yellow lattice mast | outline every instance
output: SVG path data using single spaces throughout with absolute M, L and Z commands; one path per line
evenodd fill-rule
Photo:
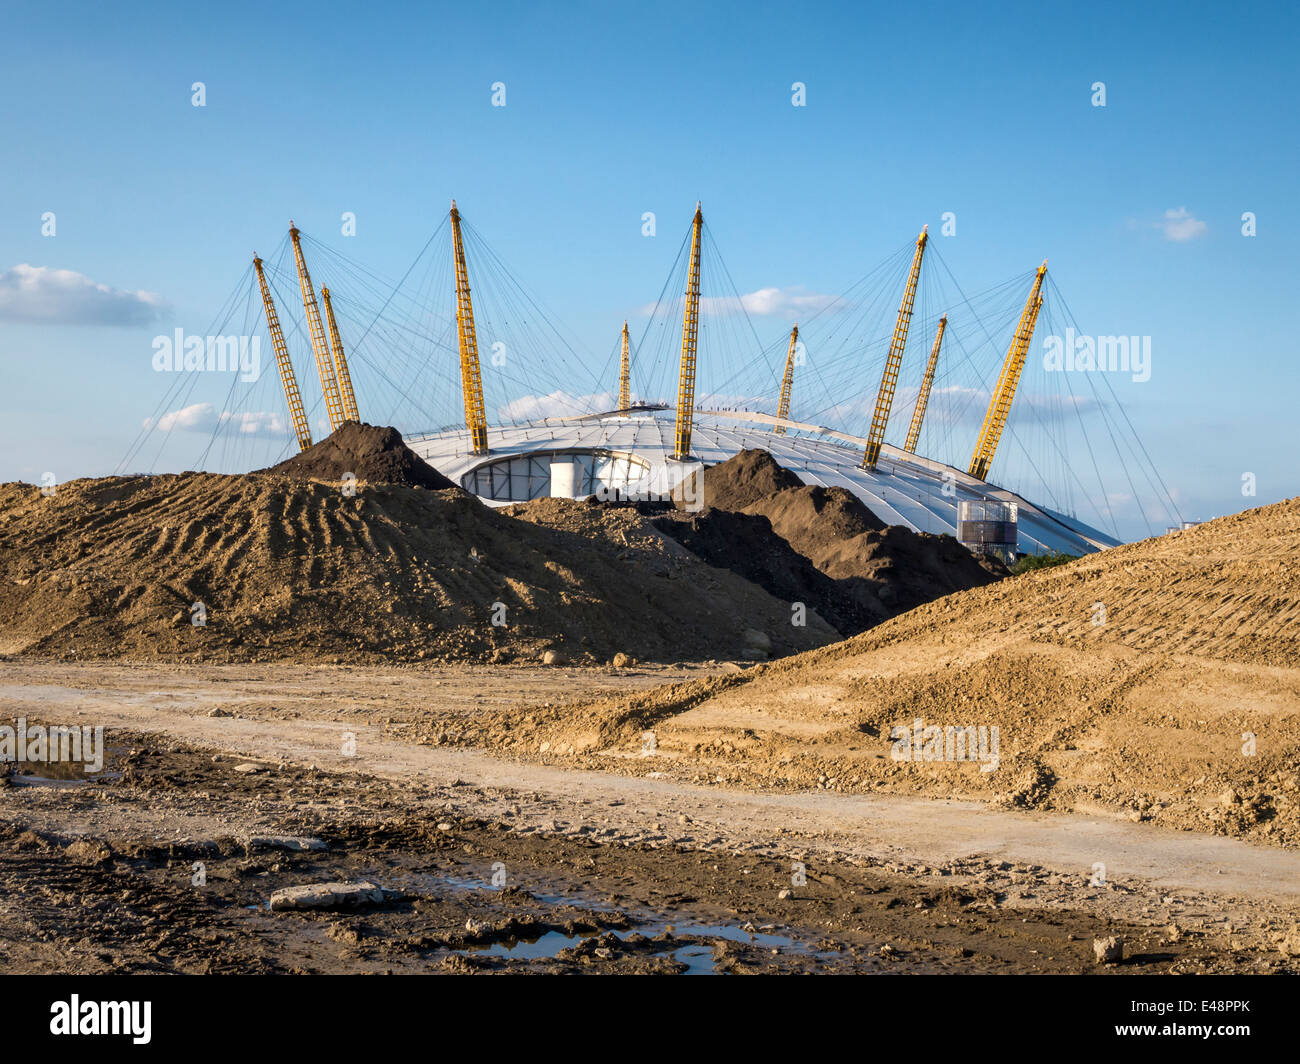
M 692 225 L 692 237 L 683 325 L 682 347 L 676 410 L 675 450 L 672 458 L 683 461 L 689 460 L 693 421 L 695 380 L 699 317 L 701 236 L 703 223 L 701 206 L 698 201 Z
M 333 361 L 345 421 L 359 422 L 360 419 L 349 370 L 334 313 L 328 287 L 322 287 L 321 294 L 330 337 Z
M 917 399 L 904 448 L 908 453 L 915 453 L 932 386 L 941 345 L 948 318 L 944 314 L 940 319 L 927 366 Z
M 861 465 L 864 469 L 875 470 L 889 418 L 913 309 L 923 255 L 928 238 L 928 226 L 924 226 L 918 237 L 912 263 L 902 299 L 879 390 L 867 443 Z
M 1031 341 L 1038 314 L 1042 304 L 1041 290 L 1047 266 L 1045 259 L 1037 273 L 1003 366 L 999 380 L 990 402 L 969 468 L 969 474 L 982 480 L 986 478 L 1008 417 Z
M 301 248 L 299 231 L 291 222 L 290 235 L 294 251 L 311 341 L 332 432 L 342 424 L 344 418 L 333 361 L 329 351 L 314 290 Z
M 795 356 L 798 339 L 798 327 L 797 322 L 792 328 L 784 371 L 780 398 L 777 413 L 779 419 L 784 420 L 788 418 L 790 404 Z M 778 425 L 775 430 L 776 434 L 786 434 L 785 425 Z
M 630 347 L 628 325 L 626 319 L 622 327 L 621 345 L 621 365 L 618 410 L 627 410 L 630 406 Z
M 478 455 L 488 454 L 486 419 L 472 305 L 458 209 L 453 198 L 450 211 L 457 290 L 457 320 L 463 394 L 466 424 L 471 436 L 472 453 Z
M 253 262 L 257 276 L 276 359 L 291 418 L 301 450 L 305 450 L 313 444 L 301 397 L 287 347 L 268 285 L 264 275 L 262 260 L 255 255 Z

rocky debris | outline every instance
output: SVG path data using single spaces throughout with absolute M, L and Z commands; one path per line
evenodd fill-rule
M 436 490 L 458 490 L 453 483 L 407 448 L 398 429 L 348 421 L 324 439 L 289 459 L 261 472 L 300 479 L 314 479 L 334 483 L 342 481 L 346 474 L 352 474 L 358 484 L 393 484 Z
M 90 865 L 103 865 L 108 863 L 112 860 L 113 854 L 111 848 L 102 841 L 94 840 L 76 840 L 66 847 L 64 854 L 71 860 L 81 864 Z
M 284 850 L 292 852 L 320 852 L 328 849 L 328 844 L 322 840 L 317 838 L 297 836 L 261 836 L 250 838 L 248 846 L 249 851 L 264 850 Z
M 270 899 L 271 911 L 318 910 L 352 910 L 382 905 L 386 902 L 400 896 L 398 892 L 386 890 L 373 882 L 367 880 L 356 882 L 334 882 L 288 887 L 273 892 Z
M 1277 936 L 1278 950 L 1288 957 L 1300 957 L 1300 925 L 1296 925 Z
M 1093 944 L 1093 949 L 1096 962 L 1102 964 L 1112 964 L 1119 963 L 1123 960 L 1124 952 L 1124 939 L 1118 936 L 1094 937 Z
M 257 774 L 266 771 L 265 766 L 252 762 L 246 762 L 235 765 L 233 769 L 234 772 L 246 775 Z

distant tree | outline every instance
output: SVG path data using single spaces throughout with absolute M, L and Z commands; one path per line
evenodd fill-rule
M 1077 560 L 1077 556 L 1064 553 L 1050 553 L 1022 556 L 1011 568 L 1012 575 L 1019 575 L 1029 571 L 1054 567 Z

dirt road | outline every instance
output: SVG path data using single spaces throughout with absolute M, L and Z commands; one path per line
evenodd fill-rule
M 365 970 L 366 964 L 424 969 L 453 955 L 487 967 L 584 963 L 558 954 L 567 949 L 605 949 L 609 955 L 584 962 L 636 970 L 695 963 L 676 954 L 698 946 L 718 971 L 743 963 L 796 970 L 836 964 L 856 971 L 905 962 L 917 970 L 943 970 L 956 956 L 960 970 L 1088 970 L 1092 935 L 1119 926 L 1147 946 L 1150 970 L 1271 970 L 1295 964 L 1278 946 L 1295 931 L 1300 854 L 1101 816 L 1035 814 L 988 808 L 979 802 L 833 793 L 760 791 L 512 760 L 438 742 L 484 709 L 528 701 L 539 706 L 700 675 L 679 670 L 476 669 L 402 670 L 246 666 L 197 669 L 9 663 L 0 686 L 0 721 L 23 716 L 52 723 L 104 725 L 114 735 L 162 750 L 151 756 L 127 748 L 110 757 L 109 771 L 130 770 L 93 790 L 30 785 L 8 788 L 1 809 L 10 833 L 34 832 L 33 859 L 82 836 L 182 866 L 194 847 L 220 853 L 227 841 L 310 830 L 332 837 L 329 852 L 280 862 L 284 876 L 300 871 L 316 882 L 351 844 L 344 870 L 388 883 L 410 881 L 431 838 L 440 852 L 452 834 L 484 861 L 494 848 L 527 898 L 476 891 L 474 904 L 507 924 L 497 943 L 467 954 L 454 948 L 467 901 L 419 893 L 446 926 L 414 953 L 337 957 L 334 940 L 293 936 L 303 970 Z M 625 926 L 575 932 L 538 897 L 571 897 L 580 905 L 604 907 L 607 885 L 585 869 L 588 860 L 619 877 L 618 899 L 634 901 Z M 686 924 L 724 931 L 740 944 L 711 932 L 677 949 L 585 945 L 599 936 Z M 240 933 L 241 946 L 199 949 L 193 962 L 246 969 L 273 962 Z M 528 915 L 558 929 L 558 952 L 528 946 L 508 921 Z M 756 948 L 745 926 L 776 928 L 799 947 Z M 249 896 L 246 870 L 229 869 L 230 896 L 214 915 Z M 390 947 L 398 926 L 409 939 L 410 914 L 385 912 L 391 926 L 373 936 Z M 272 939 L 297 923 L 258 913 Z M 907 900 L 875 912 L 865 901 L 882 897 Z M 249 861 L 232 841 L 224 861 Z M 974 905 L 982 927 L 963 930 Z M 801 865 L 811 886 L 793 886 Z M 487 884 L 491 862 L 473 873 Z M 467 870 L 442 869 L 443 880 Z

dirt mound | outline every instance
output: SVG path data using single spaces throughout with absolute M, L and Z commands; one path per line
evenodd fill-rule
M 805 485 L 764 450 L 747 450 L 703 471 L 702 499 L 706 509 L 702 516 L 686 518 L 684 509 L 657 524 L 714 565 L 731 569 L 759 583 L 778 597 L 787 597 L 783 589 L 801 591 L 807 603 L 846 635 L 856 634 L 884 619 L 956 591 L 982 586 L 1007 575 L 1000 562 L 977 559 L 952 536 L 916 533 L 903 526 L 885 526 L 854 494 L 842 488 Z M 742 534 L 739 524 L 711 516 L 718 511 L 765 518 L 766 526 L 749 526 Z M 763 527 L 769 528 L 790 551 L 760 542 Z M 809 579 L 803 571 L 809 564 L 830 580 L 829 584 Z
M 842 582 L 868 584 L 892 616 L 956 592 L 987 585 L 1007 575 L 1006 569 L 995 559 L 978 559 L 952 536 L 917 533 L 904 526 L 889 526 L 878 532 L 868 532 L 836 544 L 829 539 L 814 560 L 820 570 Z
M 770 521 L 761 515 L 710 508 L 702 513 L 685 516 L 660 517 L 654 524 L 711 565 L 731 570 L 788 603 L 802 603 L 814 610 L 842 634 L 855 634 L 890 616 L 872 589 L 850 587 L 825 575 L 773 531 Z
M 348 421 L 330 435 L 299 454 L 262 472 L 296 478 L 337 482 L 351 472 L 359 482 L 374 484 L 396 484 L 438 490 L 456 487 L 453 483 L 407 448 L 397 429 Z
M 825 569 L 824 558 L 852 555 L 852 547 L 838 549 L 867 533 L 886 529 L 886 525 L 868 509 L 856 495 L 844 488 L 805 485 L 796 474 L 779 465 L 769 452 L 762 450 L 743 450 L 728 460 L 703 470 L 702 497 L 705 506 L 729 511 L 761 514 L 767 517 L 777 532 L 821 568 Z
M 804 627 L 791 626 L 789 606 L 736 576 L 714 569 L 659 533 L 634 511 L 605 518 L 581 503 L 545 504 L 568 513 L 577 531 L 542 527 L 493 511 L 464 492 L 372 483 L 348 497 L 333 485 L 267 473 L 241 476 L 191 474 L 70 481 L 48 499 L 30 485 L 0 484 L 0 652 L 102 658 L 328 661 L 532 660 L 549 648 L 576 662 L 603 663 L 619 652 L 654 661 L 741 657 L 747 648 L 746 628 L 767 632 L 774 653 L 788 653 L 830 643 L 836 633 L 816 616 Z M 195 626 L 198 602 L 207 623 Z
M 654 728 L 658 753 L 651 770 L 790 786 L 978 797 L 1011 806 L 1063 809 L 1246 837 L 1268 844 L 1300 847 L 1300 519 L 1300 498 L 960 593 L 914 609 L 844 643 L 749 671 L 704 692 L 681 687 L 589 707 L 542 730 L 554 744 L 566 733 L 602 736 L 610 753 L 622 755 L 640 742 L 638 729 Z
M 703 476 L 704 505 L 725 510 L 740 511 L 781 491 L 804 488 L 804 482 L 794 473 L 779 465 L 768 451 L 758 449 L 741 451 L 731 458 L 706 469 L 696 477 Z

